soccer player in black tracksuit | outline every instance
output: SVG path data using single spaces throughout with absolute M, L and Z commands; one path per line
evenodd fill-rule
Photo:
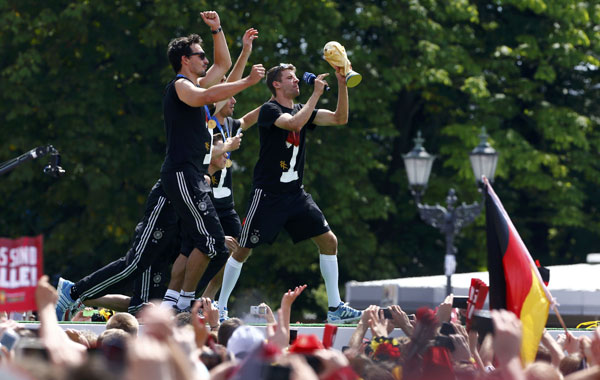
M 304 191 L 302 182 L 305 158 L 305 138 L 307 129 L 313 129 L 318 125 L 337 125 L 346 124 L 348 119 L 348 96 L 345 78 L 337 71 L 338 89 L 338 102 L 335 112 L 315 108 L 326 84 L 324 77 L 328 74 L 321 74 L 316 78 L 313 93 L 306 104 L 294 104 L 294 99 L 300 94 L 294 65 L 282 64 L 270 69 L 267 74 L 267 85 L 275 97 L 261 107 L 258 122 L 260 137 L 260 149 L 259 158 L 254 170 L 253 187 L 246 217 L 240 239 L 240 248 L 227 260 L 219 302 L 220 319 L 227 318 L 227 301 L 239 277 L 243 263 L 250 254 L 251 249 L 263 243 L 272 243 L 281 229 L 286 228 L 295 243 L 310 238 L 318 247 L 320 254 L 320 268 L 325 282 L 329 305 L 328 321 L 335 323 L 353 322 L 360 318 L 361 312 L 350 307 L 341 301 L 338 286 L 337 239 L 331 231 L 323 214 L 309 194 Z
M 202 173 L 208 163 L 204 158 L 212 149 L 210 134 L 206 129 L 206 117 L 202 105 L 231 97 L 238 92 L 258 82 L 264 74 L 263 66 L 257 64 L 250 76 L 237 82 L 219 85 L 207 90 L 199 88 L 196 84 L 207 87 L 220 81 L 232 64 L 217 12 L 201 12 L 202 19 L 211 29 L 214 37 L 215 63 L 207 72 L 208 61 L 200 45 L 202 39 L 196 34 L 170 41 L 168 52 L 169 59 L 176 73 L 182 75 L 167 85 L 164 105 L 165 117 L 165 127 L 167 131 L 167 155 L 160 175 L 167 180 L 166 186 L 159 181 L 153 188 L 147 201 L 142 234 L 138 236 L 125 257 L 111 263 L 74 284 L 61 278 L 58 285 L 57 317 L 62 321 L 66 311 L 75 305 L 77 300 L 94 299 L 122 289 L 124 282 L 130 281 L 149 267 L 155 260 L 157 253 L 168 250 L 165 246 L 178 236 L 177 218 L 181 218 L 183 231 L 194 248 L 194 258 L 195 270 L 199 270 L 198 279 L 203 272 L 202 259 L 198 260 L 197 255 L 202 256 L 201 249 L 208 255 L 226 260 L 228 253 L 221 239 L 222 231 L 219 223 L 210 219 L 215 208 L 203 201 L 210 188 L 203 180 Z M 186 203 L 182 196 L 191 194 L 197 202 L 193 204 Z M 208 220 L 205 224 L 197 212 L 200 208 Z M 177 177 L 184 186 L 178 188 Z M 169 191 L 175 200 L 167 199 Z M 194 281 L 194 276 L 190 275 L 189 283 Z
M 204 179 L 212 153 L 212 135 L 215 122 L 206 111 L 206 105 L 231 97 L 240 91 L 257 83 L 264 75 L 264 68 L 260 65 L 254 65 L 249 76 L 238 81 L 219 84 L 207 89 L 196 86 L 197 82 L 201 86 L 220 81 L 226 72 L 206 71 L 208 62 L 200 44 L 199 36 L 191 36 L 173 40 L 169 45 L 168 55 L 174 70 L 177 74 L 176 78 L 167 85 L 163 101 L 163 108 L 167 142 L 167 154 L 161 170 L 162 185 L 178 216 L 181 220 L 181 227 L 186 240 L 190 243 L 191 250 L 186 265 L 182 288 L 177 305 L 177 309 L 184 310 L 190 307 L 195 294 L 196 287 L 210 260 L 225 261 L 228 256 L 224 234 L 210 197 L 211 187 Z M 224 54 L 229 55 L 218 17 L 215 12 L 211 25 L 215 39 L 215 54 Z
M 159 180 L 151 190 L 146 203 L 146 209 L 143 219 L 136 227 L 133 244 L 125 256 L 112 262 L 75 283 L 61 278 L 57 287 L 59 297 L 56 308 L 58 320 L 64 320 L 66 312 L 79 303 L 88 300 L 94 300 L 110 293 L 118 293 L 130 287 L 132 280 L 148 268 L 155 261 L 156 257 L 172 250 L 173 243 L 178 238 L 179 232 L 177 225 L 177 216 L 163 189 Z

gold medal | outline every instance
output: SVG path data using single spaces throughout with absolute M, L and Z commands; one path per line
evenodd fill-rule
M 214 119 L 210 119 L 208 122 L 207 126 L 209 129 L 213 129 L 215 128 L 217 124 L 215 120 Z
M 232 165 L 232 160 L 228 158 L 226 161 L 226 168 L 230 168 Z

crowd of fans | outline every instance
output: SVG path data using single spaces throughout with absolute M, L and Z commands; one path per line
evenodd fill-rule
M 219 312 L 209 298 L 196 301 L 191 312 L 174 315 L 171 311 L 158 307 L 146 307 L 136 318 L 127 313 L 115 313 L 106 324 L 106 330 L 99 335 L 83 330 L 64 330 L 58 323 L 55 311 L 57 294 L 45 275 L 39 282 L 36 292 L 37 313 L 40 324 L 37 330 L 3 317 L 0 323 L 0 337 L 14 333 L 19 336 L 12 348 L 9 339 L 2 339 L 0 362 L 0 378 L 8 380 L 47 379 L 142 379 L 146 380 L 193 379 L 326 379 L 330 380 L 375 379 L 600 379 L 600 330 L 596 330 L 591 338 L 587 336 L 575 337 L 570 333 L 559 335 L 556 340 L 546 332 L 541 340 L 536 361 L 524 366 L 520 358 L 521 340 L 521 321 L 509 311 L 492 311 L 493 333 L 479 337 L 476 330 L 467 331 L 453 311 L 451 295 L 435 310 L 421 308 L 413 320 L 398 306 L 389 307 L 387 312 L 377 306 L 367 308 L 343 351 L 325 347 L 316 335 L 299 335 L 290 343 L 290 315 L 292 304 L 307 286 L 301 286 L 284 293 L 276 318 L 268 307 L 266 334 L 234 317 L 219 324 Z M 393 329 L 402 329 L 402 337 L 390 337 Z M 364 339 L 370 328 L 372 339 Z M 140 322 L 144 328 L 139 332 Z

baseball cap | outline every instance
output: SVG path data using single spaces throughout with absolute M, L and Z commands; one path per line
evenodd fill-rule
M 238 359 L 243 359 L 247 354 L 251 352 L 265 340 L 264 334 L 258 329 L 252 326 L 243 325 L 237 328 L 233 333 L 227 344 L 227 349 Z

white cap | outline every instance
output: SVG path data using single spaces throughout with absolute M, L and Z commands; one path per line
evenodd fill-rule
M 251 352 L 265 340 L 264 334 L 258 329 L 252 326 L 243 325 L 239 327 L 234 331 L 227 344 L 227 348 L 236 358 L 241 359 L 247 354 Z

